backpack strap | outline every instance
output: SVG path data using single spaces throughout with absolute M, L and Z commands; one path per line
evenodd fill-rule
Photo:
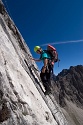
M 43 51 L 40 56 L 40 59 L 42 59 L 42 55 L 44 52 L 47 53 L 47 50 L 43 50 Z
M 40 56 L 40 59 L 42 59 L 42 54 L 46 53 L 49 54 L 48 57 L 45 57 L 49 60 L 51 60 L 51 58 L 49 57 L 51 56 L 49 52 L 48 50 L 43 50 L 43 51 Z M 49 55 L 50 55 L 50 56 L 49 56 Z

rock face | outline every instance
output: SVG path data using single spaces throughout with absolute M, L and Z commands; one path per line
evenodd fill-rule
M 0 1 L 0 125 L 69 125 L 64 116 L 59 106 L 52 95 L 51 94 L 46 96 L 43 94 L 44 88 L 39 77 L 39 72 L 35 62 L 31 62 L 30 57 L 31 56 L 32 56 L 29 49 L 23 39 L 17 28 L 14 24 L 10 17 L 8 15 L 1 0 Z
M 67 119 L 71 122 L 72 125 L 83 125 L 83 114 L 82 116 L 83 112 L 83 66 L 81 65 L 77 65 L 79 66 L 71 66 L 69 70 L 66 69 L 64 70 L 60 73 L 58 75 L 56 78 L 56 83 L 55 81 L 53 85 L 55 86 L 52 88 L 56 88 L 54 90 L 54 96 L 57 101 L 61 106 L 63 109 L 64 114 L 65 114 Z

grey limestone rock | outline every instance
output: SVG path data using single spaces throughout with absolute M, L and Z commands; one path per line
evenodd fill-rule
M 44 91 L 45 91 L 43 86 L 39 77 L 39 71 L 36 64 L 32 61 L 30 60 L 30 56 L 32 56 L 29 49 L 21 35 L 11 18 L 9 16 L 1 0 L 0 1 L 0 125 L 68 125 L 68 124 L 59 106 L 56 101 L 53 101 L 54 99 L 52 95 L 48 96 L 45 96 L 43 92 Z

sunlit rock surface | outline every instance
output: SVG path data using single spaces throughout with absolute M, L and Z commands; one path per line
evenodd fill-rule
M 30 60 L 30 56 L 32 56 L 28 47 L 24 41 L 21 35 L 11 19 L 10 18 L 5 10 L 5 9 L 1 1 L 1 0 L 0 1 L 0 125 L 69 125 L 66 120 L 59 106 L 56 102 L 52 95 L 46 96 L 44 95 L 43 91 L 45 91 L 43 86 L 39 77 L 39 72 L 37 67 L 35 63 Z

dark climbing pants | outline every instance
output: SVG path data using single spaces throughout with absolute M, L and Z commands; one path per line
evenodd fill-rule
M 43 74 L 41 69 L 40 77 L 42 81 L 46 91 L 50 88 L 48 87 L 51 86 L 51 75 L 52 67 L 49 65 L 46 70 L 45 73 L 44 72 Z

